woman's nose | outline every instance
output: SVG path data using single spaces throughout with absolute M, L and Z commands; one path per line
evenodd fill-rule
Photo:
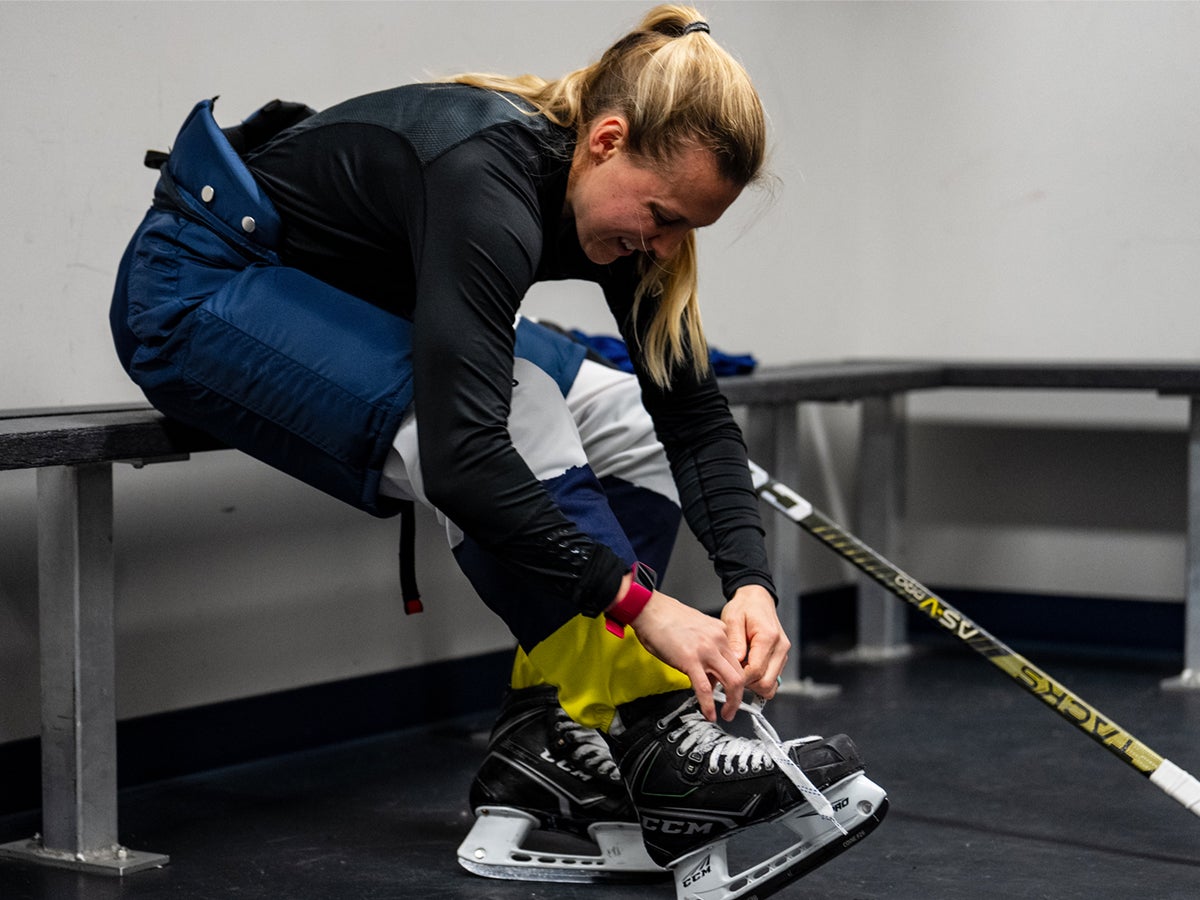
M 689 232 L 685 229 L 663 231 L 649 240 L 649 246 L 655 258 L 664 259 L 671 257 L 680 246 Z

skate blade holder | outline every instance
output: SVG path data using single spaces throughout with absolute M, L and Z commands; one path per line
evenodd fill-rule
M 640 827 L 637 823 L 611 822 L 594 823 L 588 827 L 588 836 L 597 849 L 595 854 L 585 854 L 529 849 L 522 846 L 528 836 L 541 826 L 536 817 L 512 808 L 487 806 L 478 808 L 476 822 L 457 850 L 459 865 L 474 874 L 495 879 L 573 883 L 620 882 L 643 882 L 668 878 L 671 872 L 654 863 L 645 850 Z
M 859 772 L 842 780 L 824 791 L 834 809 L 837 821 L 845 830 L 845 834 L 819 816 L 806 804 L 774 820 L 800 837 L 799 841 L 736 874 L 728 872 L 728 835 L 681 858 L 671 865 L 675 881 L 677 900 L 736 900 L 751 894 L 758 899 L 768 897 L 856 844 L 880 824 L 888 808 L 886 792 Z

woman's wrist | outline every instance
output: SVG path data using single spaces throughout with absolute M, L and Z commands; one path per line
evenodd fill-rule
M 606 627 L 614 634 L 620 637 L 624 637 L 624 626 L 632 623 L 642 611 L 654 593 L 656 576 L 653 570 L 641 563 L 635 563 L 629 573 L 622 578 L 620 590 L 617 597 L 605 611 Z

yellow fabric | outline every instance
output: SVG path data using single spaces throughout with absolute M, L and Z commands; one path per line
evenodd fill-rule
M 558 687 L 560 704 L 571 717 L 581 724 L 604 731 L 608 730 L 618 705 L 649 695 L 691 687 L 690 679 L 681 672 L 656 658 L 641 644 L 631 626 L 625 626 L 625 638 L 618 638 L 605 628 L 605 618 L 578 615 L 526 653 L 518 647 L 511 682 L 514 689 L 550 684 Z

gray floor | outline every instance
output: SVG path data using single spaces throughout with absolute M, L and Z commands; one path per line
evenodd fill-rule
M 955 646 L 924 651 L 903 662 L 880 666 L 816 665 L 811 672 L 819 682 L 842 685 L 837 698 L 782 697 L 769 706 L 770 717 L 783 736 L 842 730 L 855 737 L 868 761 L 868 773 L 890 793 L 891 812 L 881 827 L 863 843 L 779 894 L 780 898 L 1095 898 L 1099 897 L 1200 898 L 1200 820 L 969 651 Z M 131 847 L 171 854 L 171 865 L 120 880 L 0 863 L 0 897 L 4 900 L 108 900 L 112 898 L 243 898 L 247 900 L 327 898 L 592 898 L 672 898 L 670 884 L 630 887 L 499 882 L 472 877 L 455 865 L 454 850 L 469 826 L 464 793 L 482 748 L 479 731 L 490 723 L 477 718 L 140 788 L 121 795 L 122 842 Z M 1169 664 L 1079 662 L 1030 654 L 1037 663 L 1163 756 L 1200 774 L 1200 693 L 1161 692 L 1158 680 L 1176 673 Z M 0 817 L 0 842 L 26 837 L 38 827 L 35 815 Z

